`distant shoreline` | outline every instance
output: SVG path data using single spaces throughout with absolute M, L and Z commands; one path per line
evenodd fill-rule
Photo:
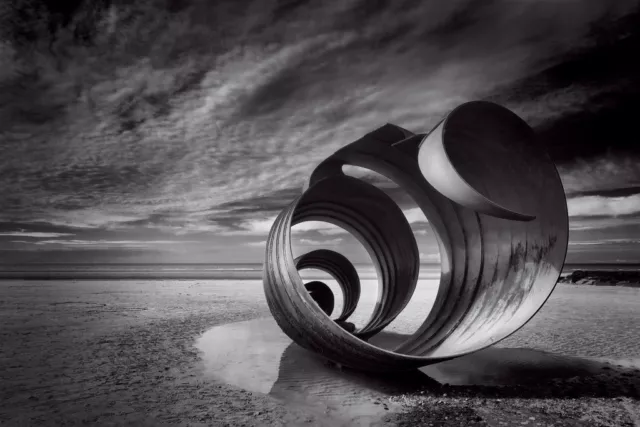
M 569 274 L 562 276 L 557 283 L 566 284 L 593 286 L 615 286 L 640 288 L 640 271 L 612 271 L 590 270 L 575 270 Z
M 186 271 L 169 271 L 161 272 L 139 271 L 66 271 L 62 270 L 54 271 L 4 271 L 0 270 L 0 280 L 43 281 L 110 281 L 184 280 L 243 280 L 260 281 L 262 277 L 262 270 L 241 270 L 197 271 L 192 272 Z M 640 269 L 636 270 L 582 270 L 564 271 L 559 279 L 558 284 L 589 286 L 606 286 L 640 288 Z M 325 280 L 329 278 L 313 275 L 303 276 L 303 280 Z M 376 280 L 376 275 L 361 275 L 361 280 Z M 437 280 L 437 276 L 422 277 L 422 279 Z

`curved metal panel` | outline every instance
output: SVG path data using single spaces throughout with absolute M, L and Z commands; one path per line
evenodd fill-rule
M 281 329 L 299 345 L 341 364 L 362 370 L 377 371 L 404 370 L 457 357 L 489 346 L 518 330 L 539 310 L 554 289 L 565 259 L 568 236 L 568 216 L 564 191 L 555 166 L 538 145 L 534 131 L 515 114 L 496 104 L 480 101 L 463 104 L 454 110 L 428 135 L 416 135 L 394 125 L 386 125 L 339 150 L 320 164 L 312 173 L 302 195 L 292 202 L 277 218 L 268 236 L 264 273 L 264 289 L 270 309 Z M 430 313 L 416 332 L 392 351 L 370 345 L 367 340 L 382 330 L 399 315 L 413 295 L 419 272 L 419 251 L 410 227 L 398 206 L 382 191 L 367 183 L 341 173 L 344 164 L 368 168 L 393 180 L 410 194 L 429 221 L 437 237 L 441 255 L 441 277 L 437 296 Z M 307 220 L 321 220 L 341 226 L 358 238 L 370 255 L 378 274 L 379 293 L 372 317 L 363 328 L 350 333 L 340 325 L 356 308 L 361 288 L 355 269 L 343 255 L 327 250 L 312 251 L 294 260 L 291 251 L 291 226 Z M 336 277 L 345 297 L 344 308 L 336 322 L 330 319 L 305 289 L 297 270 L 317 267 Z

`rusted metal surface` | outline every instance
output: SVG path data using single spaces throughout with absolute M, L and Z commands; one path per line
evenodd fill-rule
M 277 324 L 295 342 L 340 364 L 367 371 L 405 370 L 457 357 L 488 347 L 519 329 L 540 309 L 553 290 L 563 266 L 567 248 L 568 218 L 565 194 L 555 166 L 541 148 L 532 129 L 512 112 L 495 104 L 477 101 L 463 104 L 455 109 L 429 134 L 415 134 L 394 125 L 385 125 L 339 150 L 320 164 L 312 173 L 302 194 L 280 213 L 271 229 L 267 242 L 263 281 L 268 304 Z M 344 174 L 341 167 L 346 164 L 367 168 L 391 179 L 407 191 L 428 219 L 436 235 L 441 255 L 441 276 L 437 297 L 430 313 L 416 332 L 392 350 L 379 348 L 366 342 L 396 318 L 412 297 L 419 274 L 419 249 L 407 220 L 398 206 L 382 191 L 370 184 Z M 339 225 L 354 235 L 368 251 L 376 269 L 380 286 L 374 313 L 365 325 L 351 333 L 340 325 L 354 312 L 360 293 L 360 285 L 354 267 L 341 255 L 331 251 L 313 251 L 294 260 L 291 247 L 291 227 L 299 222 L 319 220 Z M 299 274 L 302 268 L 320 268 L 336 278 L 344 294 L 344 309 L 335 323 L 318 305 L 307 291 Z

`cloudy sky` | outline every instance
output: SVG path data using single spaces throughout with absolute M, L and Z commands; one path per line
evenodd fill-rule
M 571 227 L 568 262 L 628 262 L 640 260 L 640 109 L 640 2 L 625 0 L 479 0 L 419 1 L 347 0 L 330 2 L 279 0 L 153 0 L 134 2 L 129 0 L 56 2 L 17 0 L 0 4 L 0 262 L 261 262 L 271 220 L 297 194 L 313 167 L 332 152 L 389 121 L 417 133 L 426 132 L 457 104 L 479 98 L 508 106 L 535 127 L 559 169 L 568 198 Z M 351 237 L 335 227 L 307 223 L 297 228 L 296 246 L 339 248 L 361 262 L 363 253 Z M 438 253 L 427 221 L 387 182 L 378 182 L 399 200 L 417 234 L 424 262 L 437 261 Z

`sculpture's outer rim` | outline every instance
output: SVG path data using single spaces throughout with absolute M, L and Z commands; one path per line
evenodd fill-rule
M 492 216 L 519 221 L 530 221 L 535 219 L 535 215 L 515 211 L 490 200 L 467 181 L 453 164 L 445 143 L 450 122 L 462 114 L 470 114 L 466 111 L 470 108 L 499 108 L 502 112 L 507 113 L 515 126 L 524 126 L 533 132 L 522 119 L 507 109 L 485 101 L 473 101 L 457 106 L 426 135 L 420 143 L 418 159 L 421 171 L 430 183 L 442 194 L 461 205 Z M 439 165 L 438 174 L 433 173 L 435 164 Z M 425 158 L 429 158 L 428 165 L 422 166 L 427 162 Z

